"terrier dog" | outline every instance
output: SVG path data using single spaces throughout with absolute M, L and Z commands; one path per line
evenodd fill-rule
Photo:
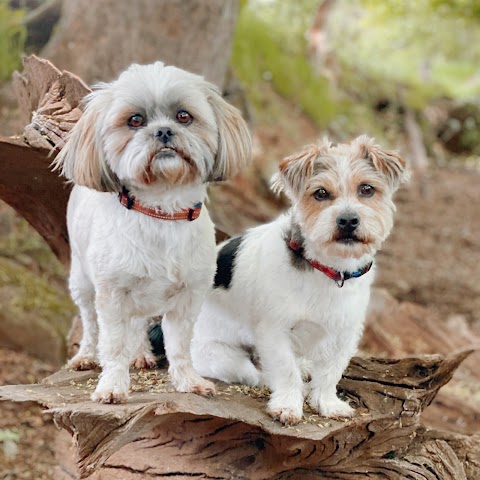
M 193 369 L 190 352 L 193 325 L 207 291 L 213 283 L 215 268 L 215 250 L 214 227 L 206 210 L 202 207 L 208 182 L 231 177 L 250 160 L 252 144 L 248 129 L 239 112 L 222 99 L 217 88 L 201 77 L 172 66 L 158 62 L 147 66 L 133 65 L 114 82 L 101 85 L 87 97 L 84 114 L 73 129 L 65 146 L 54 161 L 54 166 L 75 184 L 68 205 L 67 219 L 71 248 L 70 292 L 81 313 L 83 336 L 79 352 L 68 364 L 75 369 L 90 369 L 100 363 L 102 372 L 92 399 L 104 403 L 126 402 L 129 385 L 129 362 L 138 367 L 154 366 L 155 362 L 148 339 L 147 324 L 151 317 L 163 315 L 162 325 L 171 381 L 178 391 L 208 394 L 215 391 L 213 384 L 199 376 Z
M 292 208 L 272 223 L 251 229 L 243 237 L 231 239 L 219 246 L 214 287 L 208 295 L 196 324 L 192 349 L 194 367 L 202 375 L 224 381 L 258 386 L 265 385 L 272 389 L 267 413 L 284 424 L 296 424 L 302 419 L 304 396 L 314 410 L 325 416 L 348 417 L 355 412 L 351 406 L 337 397 L 336 386 L 356 349 L 361 335 L 374 273 L 373 258 L 392 228 L 395 207 L 391 197 L 407 176 L 406 163 L 395 153 L 383 150 L 366 136 L 360 136 L 349 144 L 333 146 L 326 140 L 284 160 L 273 182 L 273 188 L 278 191 L 283 190 L 292 202 Z M 308 385 L 304 380 L 308 375 L 311 379 Z M 251 352 L 258 356 L 256 363 Z

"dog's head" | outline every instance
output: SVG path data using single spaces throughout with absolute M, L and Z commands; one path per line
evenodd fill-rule
M 248 129 L 238 110 L 223 100 L 217 88 L 200 77 L 175 67 L 156 62 L 150 65 L 133 65 L 114 82 L 100 85 L 95 91 L 86 97 L 84 114 L 72 130 L 65 146 L 54 161 L 55 168 L 74 183 L 102 191 L 119 191 L 123 185 L 144 187 L 153 184 L 179 184 L 202 183 L 229 178 L 238 172 L 251 158 L 252 143 Z
M 355 139 L 349 144 L 342 144 L 334 147 L 325 139 L 317 145 L 308 146 L 299 154 L 286 158 L 280 165 L 280 171 L 273 179 L 273 189 L 284 190 L 292 202 L 295 216 L 305 239 L 323 258 L 327 257 L 341 259 L 360 259 L 374 254 L 389 234 L 393 224 L 393 215 L 395 208 L 392 197 L 401 183 L 407 180 L 408 172 L 404 160 L 394 152 L 384 150 L 373 142 L 374 140 L 364 135 Z

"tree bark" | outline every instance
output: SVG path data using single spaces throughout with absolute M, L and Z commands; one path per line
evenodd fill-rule
M 134 2 L 127 0 L 64 0 L 62 14 L 56 33 L 43 50 L 41 54 L 60 68 L 68 70 L 78 75 L 89 84 L 100 81 L 111 81 L 132 63 L 149 63 L 159 60 L 205 76 L 209 80 L 222 88 L 231 49 L 232 35 L 238 11 L 238 0 L 138 0 Z

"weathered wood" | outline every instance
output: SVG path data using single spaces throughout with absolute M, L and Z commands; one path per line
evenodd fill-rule
M 58 425 L 73 435 L 76 443 L 79 472 L 84 477 L 98 470 L 91 479 L 124 478 L 153 478 L 157 476 L 217 478 L 281 479 L 334 478 L 338 479 L 363 478 L 473 479 L 480 474 L 479 446 L 468 437 L 452 434 L 449 442 L 436 436 L 429 437 L 427 442 L 415 441 L 417 434 L 424 435 L 419 419 L 420 413 L 432 400 L 442 385 L 449 381 L 455 370 L 471 351 L 464 351 L 445 357 L 436 355 L 398 360 L 354 358 L 338 387 L 357 408 L 355 418 L 348 420 L 337 420 L 320 417 L 306 410 L 305 421 L 297 427 L 285 428 L 265 414 L 266 396 L 264 391 L 217 383 L 219 395 L 212 399 L 173 392 L 165 371 L 132 373 L 132 395 L 129 403 L 124 405 L 97 405 L 88 400 L 97 378 L 97 373 L 62 371 L 46 379 L 41 385 L 0 387 L 0 398 L 18 401 L 36 401 L 48 407 Z M 471 456 L 469 462 L 470 476 L 465 475 L 467 454 Z
M 91 91 L 81 79 L 69 72 L 61 72 L 50 62 L 34 55 L 24 58 L 24 70 L 22 74 L 15 72 L 13 76 L 13 80 L 18 102 L 26 124 L 24 135 L 26 142 L 33 147 L 43 148 L 47 150 L 60 150 L 64 145 L 66 135 L 82 115 L 80 105 L 84 96 Z
M 79 78 L 68 72 L 61 72 L 49 62 L 34 56 L 24 58 L 24 74 L 14 73 L 14 84 L 20 107 L 27 125 L 21 138 L 0 138 L 0 198 L 10 205 L 38 231 L 63 263 L 68 264 L 70 258 L 66 222 L 66 207 L 71 187 L 56 174 L 51 172 L 49 168 L 55 153 L 63 147 L 67 133 L 81 116 L 80 101 L 90 90 Z
M 446 321 L 433 311 L 414 303 L 397 301 L 385 290 L 373 289 L 368 310 L 365 330 L 361 344 L 361 349 L 373 355 L 391 356 L 396 358 L 424 353 L 435 353 L 446 354 L 463 348 L 467 345 L 476 350 L 463 364 L 455 379 L 437 396 L 433 404 L 422 416 L 422 422 L 431 427 L 466 434 L 480 432 L 480 397 L 469 392 L 468 385 L 477 385 L 480 378 L 478 363 L 480 359 L 480 339 L 471 329 L 464 318 L 460 316 L 453 316 Z

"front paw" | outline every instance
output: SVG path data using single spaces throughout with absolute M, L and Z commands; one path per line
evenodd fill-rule
M 350 406 L 348 402 L 340 400 L 337 396 L 327 399 L 318 399 L 312 395 L 308 400 L 309 405 L 321 415 L 327 417 L 347 418 L 352 417 L 355 413 L 355 409 Z
M 273 392 L 268 403 L 267 412 L 274 420 L 278 420 L 285 425 L 296 425 L 301 421 L 303 414 L 303 392 L 293 389 L 288 391 L 279 391 Z
M 170 370 L 170 378 L 174 387 L 178 392 L 193 393 L 203 396 L 208 397 L 214 396 L 216 393 L 215 385 L 197 374 L 191 374 L 189 375 Z
M 120 389 L 101 389 L 97 388 L 91 396 L 92 401 L 100 403 L 111 404 L 115 404 L 126 403 L 128 400 L 128 394 Z
M 91 397 L 92 400 L 100 403 L 115 404 L 124 403 L 128 401 L 128 391 L 130 379 L 127 369 L 126 371 L 120 370 L 105 370 L 100 375 L 98 384 L 94 392 Z
M 272 418 L 272 419 L 280 421 L 284 426 L 294 425 L 298 424 L 302 420 L 302 416 L 303 412 L 302 409 L 285 407 L 286 408 L 275 408 L 267 407 L 267 412 Z
M 67 368 L 72 369 L 79 371 L 92 370 L 98 367 L 99 363 L 94 355 L 84 354 L 79 353 L 72 358 L 67 364 Z

